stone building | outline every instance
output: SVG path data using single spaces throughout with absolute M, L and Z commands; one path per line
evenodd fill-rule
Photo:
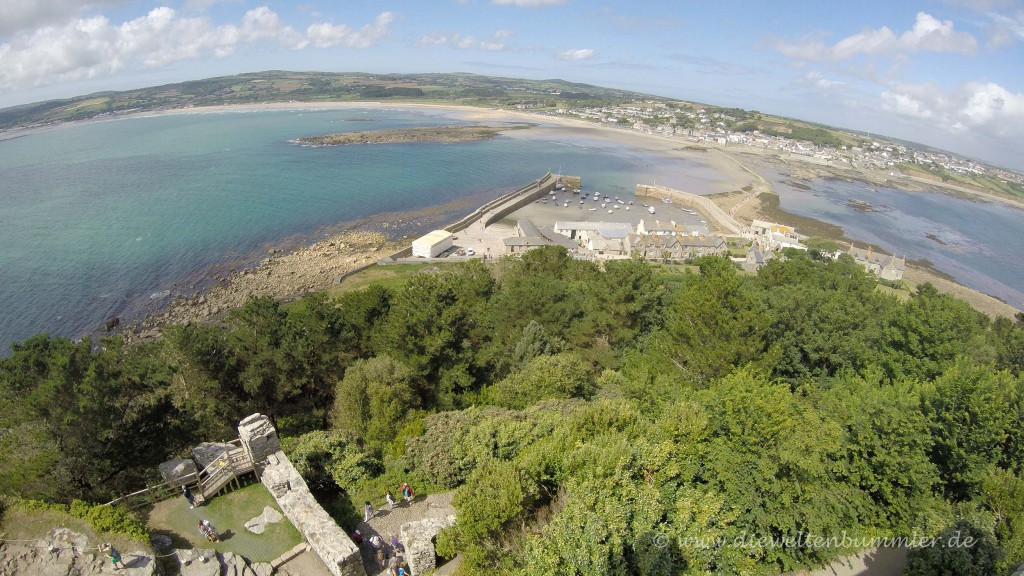
M 848 253 L 854 258 L 856 262 L 864 266 L 866 270 L 885 280 L 896 281 L 902 280 L 906 264 L 905 257 L 896 258 L 896 256 L 874 251 L 870 246 L 866 249 L 861 249 L 852 245 Z

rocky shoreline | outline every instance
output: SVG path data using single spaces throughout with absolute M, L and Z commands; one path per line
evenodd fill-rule
M 328 289 L 340 275 L 373 263 L 385 256 L 404 247 L 408 241 L 391 241 L 384 233 L 368 231 L 347 231 L 291 252 L 276 254 L 263 260 L 258 266 L 235 272 L 221 279 L 218 284 L 189 298 L 179 297 L 163 311 L 149 316 L 133 329 L 124 332 L 126 343 L 148 342 L 159 338 L 161 328 L 166 325 L 214 322 L 222 318 L 229 311 L 243 305 L 250 296 L 268 296 L 277 299 L 289 299 Z
M 420 142 L 443 143 L 452 143 L 487 140 L 493 139 L 501 130 L 497 128 L 482 126 L 444 126 L 440 127 L 397 129 L 371 131 L 346 132 L 310 137 L 297 138 L 292 142 L 317 147 L 356 144 L 382 144 Z

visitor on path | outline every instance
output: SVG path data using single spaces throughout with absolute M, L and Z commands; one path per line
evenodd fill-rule
M 404 499 L 407 504 L 411 504 L 414 493 L 410 486 L 406 483 L 403 482 L 401 489 L 401 493 Z
M 353 535 L 353 540 L 357 545 L 358 546 L 362 544 L 364 540 L 363 536 L 360 530 L 356 529 Z
M 401 550 L 401 545 L 399 540 L 397 536 L 391 533 L 390 538 L 390 543 L 392 547 L 396 554 Z
M 374 550 L 378 550 L 382 547 L 383 542 L 381 538 L 378 534 L 374 534 L 370 537 L 369 542 Z
M 122 561 L 120 552 L 109 543 L 105 543 L 100 546 L 101 551 L 110 559 L 114 569 L 124 568 L 126 567 Z
M 380 569 L 384 569 L 386 566 L 386 561 L 384 549 L 381 548 L 376 550 L 376 560 Z
M 387 502 L 389 511 L 392 511 L 396 503 L 393 496 L 390 491 L 386 491 L 385 497 Z
M 208 541 L 215 542 L 220 542 L 221 540 L 215 527 L 208 520 L 204 519 L 199 521 L 199 531 L 206 537 Z
M 196 501 L 194 496 L 186 484 L 181 486 L 182 494 L 188 502 L 190 509 L 194 509 L 196 505 Z
M 366 501 L 364 507 L 364 522 L 368 522 L 370 518 L 372 518 L 374 514 L 374 510 L 372 504 L 368 501 Z

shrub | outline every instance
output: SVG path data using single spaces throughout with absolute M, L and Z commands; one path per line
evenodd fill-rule
M 18 499 L 14 503 L 19 509 L 30 512 L 52 512 L 68 514 L 73 517 L 85 521 L 97 532 L 120 535 L 141 543 L 148 543 L 150 536 L 148 530 L 140 519 L 133 513 L 123 509 L 101 504 L 94 504 L 75 499 L 69 506 L 36 500 Z

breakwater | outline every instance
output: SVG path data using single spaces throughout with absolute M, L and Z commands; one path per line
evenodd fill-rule
M 707 221 L 721 231 L 730 234 L 740 234 L 742 229 L 741 225 L 723 210 L 706 197 L 662 186 L 638 184 L 635 189 L 636 196 L 642 196 L 669 199 L 680 205 L 698 211 L 707 218 Z
M 475 224 L 484 228 L 551 192 L 554 188 L 558 178 L 549 172 L 541 178 L 486 203 L 457 221 L 443 228 L 449 232 L 456 233 L 464 230 Z M 408 258 L 412 256 L 412 244 L 379 260 L 376 264 L 392 264 L 403 258 Z M 367 268 L 373 264 L 366 264 L 338 276 L 335 282 L 340 282 L 352 275 Z

